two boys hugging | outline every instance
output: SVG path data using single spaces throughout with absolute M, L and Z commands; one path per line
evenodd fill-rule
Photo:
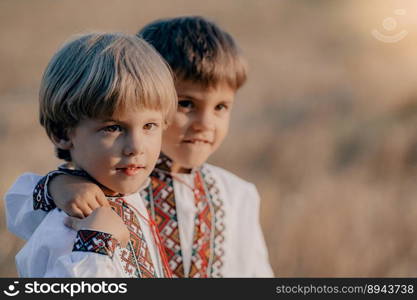
M 227 134 L 235 93 L 246 81 L 246 63 L 233 38 L 212 22 L 200 17 L 183 17 L 156 21 L 147 25 L 135 36 L 123 34 L 89 34 L 78 37 L 64 45 L 53 57 L 44 73 L 40 90 L 40 122 L 56 147 L 58 157 L 68 162 L 42 178 L 35 174 L 23 174 L 5 196 L 8 229 L 28 241 L 16 257 L 19 276 L 28 277 L 200 277 L 273 277 L 259 220 L 259 195 L 254 185 L 219 167 L 206 163 L 207 159 L 220 145 Z

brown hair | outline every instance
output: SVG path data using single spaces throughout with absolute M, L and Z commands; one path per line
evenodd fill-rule
M 39 99 L 40 103 L 40 122 L 51 139 L 66 139 L 69 130 L 77 125 L 83 118 L 105 118 L 124 111 L 134 109 L 150 109 L 162 111 L 167 124 L 176 110 L 177 97 L 170 68 L 155 50 L 144 41 L 132 35 L 117 33 L 93 33 L 79 36 L 64 45 L 53 57 L 46 68 L 41 82 Z M 57 149 L 57 157 L 71 161 L 69 150 Z
M 187 80 L 200 84 L 205 87 L 212 87 L 222 82 L 226 82 L 231 87 L 236 90 L 245 83 L 247 75 L 247 64 L 234 40 L 231 35 L 221 29 L 214 23 L 202 17 L 192 16 L 158 20 L 147 25 L 136 34 L 143 38 L 155 48 L 169 64 L 175 75 L 175 80 Z

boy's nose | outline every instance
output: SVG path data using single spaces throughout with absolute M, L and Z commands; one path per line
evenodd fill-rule
M 213 130 L 215 127 L 215 122 L 214 118 L 215 118 L 212 114 L 208 113 L 202 113 L 197 115 L 196 115 L 192 125 L 195 130 Z
M 143 153 L 144 151 L 144 146 L 142 142 L 140 141 L 142 140 L 140 136 L 138 135 L 131 135 L 126 138 L 126 142 L 123 150 L 123 154 L 127 156 L 135 156 Z

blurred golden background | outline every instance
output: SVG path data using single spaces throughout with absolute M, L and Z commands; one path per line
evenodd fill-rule
M 59 161 L 53 157 L 53 148 L 37 119 L 37 93 L 42 72 L 53 54 L 72 34 L 90 31 L 119 31 L 133 33 L 154 19 L 184 15 L 201 15 L 212 19 L 234 36 L 246 54 L 250 65 L 249 81 L 238 94 L 229 137 L 210 161 L 231 171 L 256 184 L 262 197 L 261 219 L 272 265 L 277 277 L 403 276 L 412 277 L 417 275 L 417 23 L 417 2 L 385 0 L 356 1 L 308 0 L 160 1 L 101 1 L 62 1 L 48 0 L 27 1 L 1 0 L 0 5 L 0 96 L 1 103 L 0 134 L 3 143 L 0 149 L 1 168 L 0 194 L 2 198 L 17 177 L 24 172 L 44 173 L 55 168 Z M 24 242 L 7 231 L 2 200 L 0 231 L 0 277 L 16 276 L 14 257 Z

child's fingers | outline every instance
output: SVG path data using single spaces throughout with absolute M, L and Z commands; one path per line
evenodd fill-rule
M 84 218 L 84 214 L 83 213 L 80 209 L 76 207 L 72 207 L 68 213 L 71 216 L 79 219 L 83 219 Z
M 96 196 L 96 200 L 99 205 L 103 207 L 109 206 L 109 203 L 107 199 L 104 195 L 103 193 L 102 195 L 98 195 Z
M 77 209 L 81 211 L 82 215 L 82 218 L 88 217 L 93 211 L 95 209 L 90 208 L 90 207 L 88 203 L 82 203 L 82 204 L 77 206 Z
M 91 211 L 91 212 L 98 208 L 103 207 L 97 202 L 95 201 L 91 203 L 88 203 L 88 206 Z
M 108 207 L 109 205 L 108 200 L 107 200 L 104 195 L 103 198 L 96 196 L 93 200 L 88 203 L 89 208 L 93 211 L 98 208 L 103 207 Z

